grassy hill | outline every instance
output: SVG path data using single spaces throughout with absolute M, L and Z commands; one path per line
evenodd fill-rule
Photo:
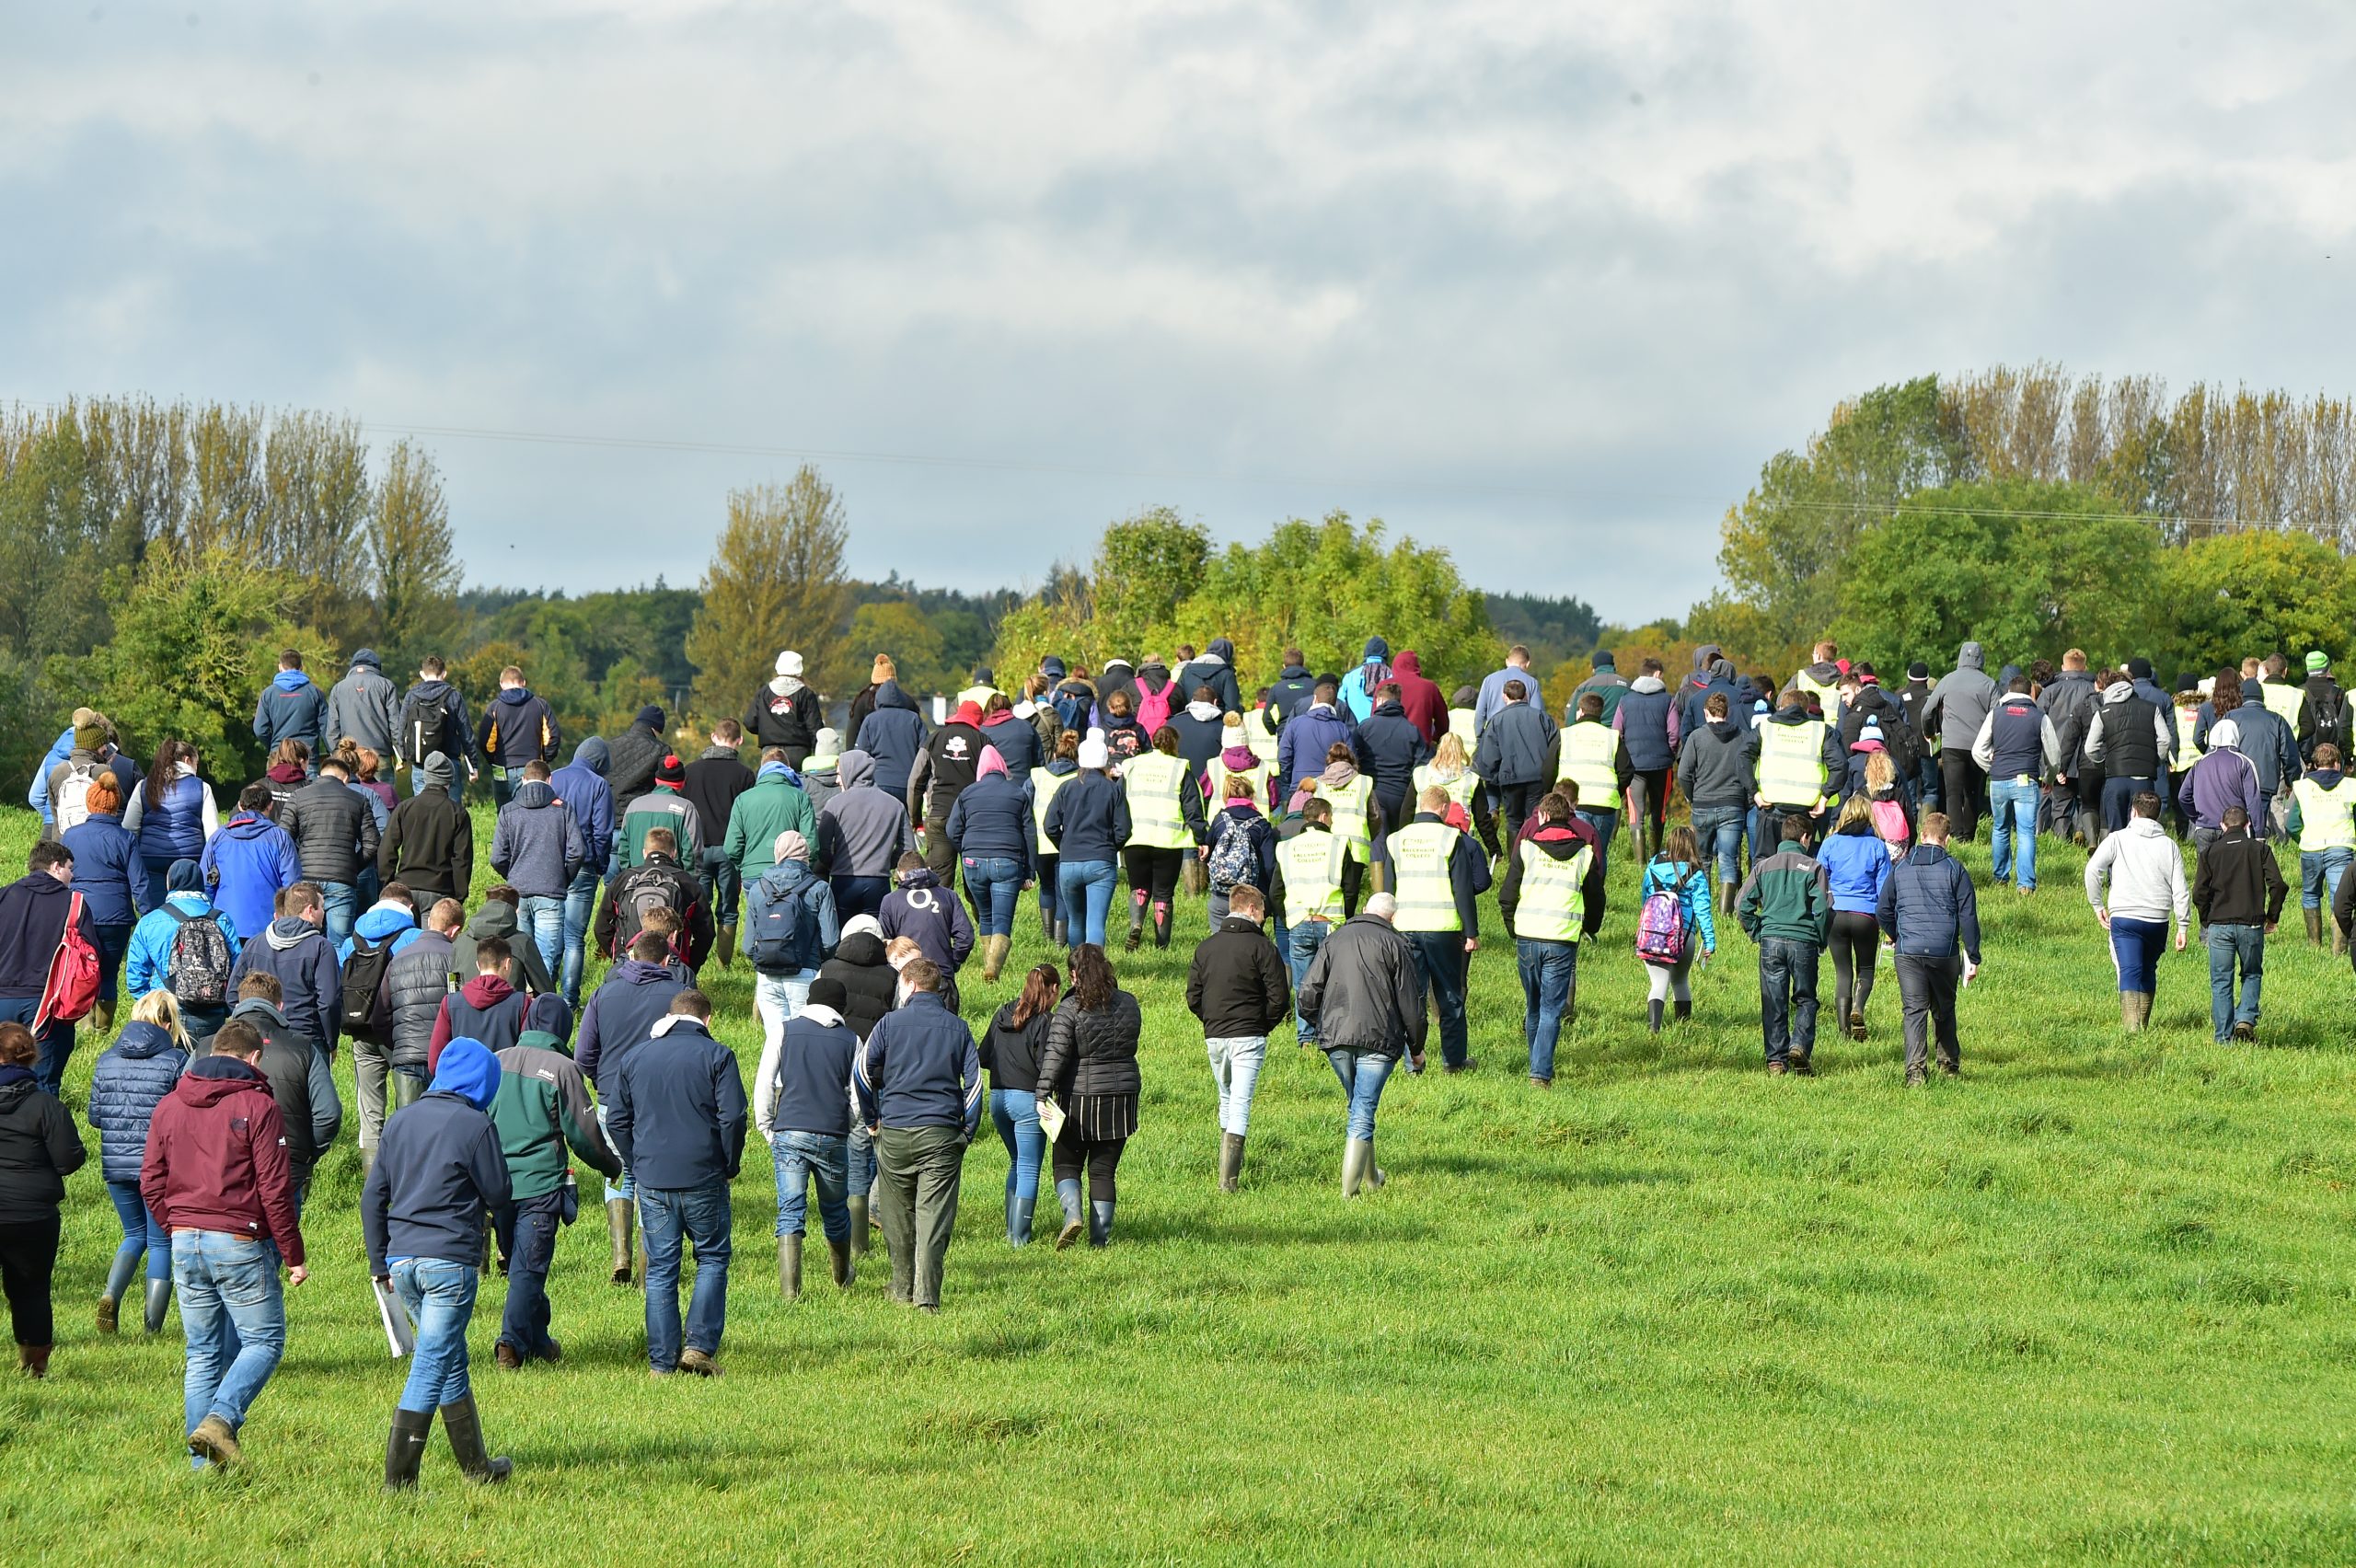
M 1629 868 L 1615 866 L 1611 919 L 1582 965 L 1581 1013 L 1553 1094 L 1526 1086 L 1510 948 L 1484 945 L 1473 981 L 1474 1076 L 1393 1079 L 1380 1125 L 1387 1189 L 1347 1205 L 1338 1196 L 1339 1097 L 1326 1064 L 1279 1036 L 1261 1088 L 1242 1193 L 1216 1192 L 1214 1092 L 1182 986 L 1200 905 L 1170 952 L 1114 956 L 1148 1011 L 1145 1103 L 1109 1251 L 1009 1251 L 1000 1228 L 1005 1155 L 987 1131 L 967 1158 L 964 1210 L 937 1320 L 884 1302 L 881 1252 L 848 1294 L 819 1282 L 791 1309 L 774 1294 L 772 1179 L 756 1137 L 736 1190 L 735 1261 L 722 1381 L 647 1378 L 638 1294 L 608 1286 L 595 1211 L 560 1239 L 551 1293 L 565 1364 L 503 1376 L 490 1365 L 502 1286 L 487 1280 L 471 1342 L 486 1429 L 518 1470 L 501 1492 L 464 1485 L 437 1434 L 416 1496 L 378 1494 L 385 1425 L 401 1382 L 373 1317 L 354 1211 L 360 1168 L 349 1137 L 322 1166 L 309 1210 L 314 1279 L 291 1296 L 289 1355 L 251 1417 L 243 1474 L 195 1482 L 179 1456 L 179 1338 L 98 1338 L 89 1313 L 119 1232 L 93 1163 L 73 1180 L 52 1379 L 0 1381 L 0 1516 L 13 1561 L 175 1554 L 186 1561 L 963 1560 L 2289 1562 L 2350 1553 L 2356 1210 L 2347 967 L 2278 938 L 2258 1049 L 2211 1044 L 2203 959 L 2167 960 L 2153 1032 L 2121 1038 L 2106 943 L 2076 889 L 2081 857 L 2047 846 L 2039 896 L 1987 895 L 1989 966 L 1963 1000 L 1965 1078 L 1901 1090 L 1896 989 L 1885 968 L 1867 1044 L 1825 1040 L 1813 1081 L 1762 1075 L 1750 945 L 1731 933 L 1700 980 L 1696 1020 L 1655 1041 L 1645 1033 Z M 745 969 L 708 971 L 722 1034 L 750 1068 L 759 1045 Z M 20 865 L 31 819 L 0 817 L 0 858 Z M 77 1113 L 98 1047 L 86 1039 L 68 1078 Z M 973 970 L 969 1019 L 1004 999 Z M 1043 956 L 1026 909 L 1017 962 Z

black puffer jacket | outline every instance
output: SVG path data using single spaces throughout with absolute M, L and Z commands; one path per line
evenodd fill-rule
M 0 1067 L 0 1213 L 16 1224 L 55 1218 L 65 1195 L 64 1178 L 85 1164 L 88 1154 L 76 1133 L 70 1114 L 55 1098 L 39 1090 L 29 1068 L 13 1066 Z
M 613 798 L 613 820 L 619 824 L 632 801 L 653 790 L 654 775 L 670 746 L 665 738 L 643 725 L 636 722 L 607 743 L 609 757 L 605 776 Z
M 1137 1056 L 1141 1032 L 1141 1010 L 1134 995 L 1118 989 L 1105 1008 L 1084 1011 L 1075 997 L 1067 997 L 1052 1014 L 1040 1063 L 1038 1092 L 1051 1094 L 1065 1103 L 1077 1097 L 1135 1094 L 1142 1089 Z
M 836 979 L 845 986 L 848 995 L 842 1016 L 863 1042 L 879 1020 L 895 1008 L 898 975 L 887 961 L 884 942 L 870 931 L 860 930 L 842 937 L 835 955 L 820 965 L 819 977 Z
M 392 1066 L 422 1070 L 427 1063 L 431 1038 L 443 999 L 451 989 L 453 941 L 449 937 L 429 929 L 396 954 L 387 964 L 384 984 L 387 1010 L 391 1021 L 391 1043 L 387 1056 Z
M 1298 993 L 1299 1012 L 1316 1027 L 1322 1047 L 1395 1057 L 1409 1051 L 1421 1055 L 1427 1030 L 1422 974 L 1405 940 L 1386 920 L 1362 914 L 1334 928 L 1306 973 Z
M 375 862 L 380 844 L 373 810 L 362 792 L 331 777 L 323 776 L 293 794 L 280 813 L 279 823 L 294 840 L 306 880 L 347 884 L 357 882 L 362 868 Z

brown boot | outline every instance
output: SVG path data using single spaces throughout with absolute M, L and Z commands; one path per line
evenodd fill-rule
M 2323 913 L 2319 907 L 2303 911 L 2304 928 L 2307 943 L 2310 947 L 2322 947 L 2322 920 Z
M 1218 1169 L 1218 1185 L 1221 1192 L 1238 1192 L 1246 1140 L 1243 1136 L 1223 1133 Z
M 831 1278 L 838 1287 L 848 1288 L 855 1282 L 856 1269 L 849 1239 L 840 1240 L 829 1240 L 828 1245 L 831 1262 Z
M 626 1199 L 608 1199 L 606 1205 L 612 1251 L 609 1264 L 611 1282 L 617 1286 L 629 1286 L 632 1279 L 632 1236 L 634 1214 L 632 1201 Z

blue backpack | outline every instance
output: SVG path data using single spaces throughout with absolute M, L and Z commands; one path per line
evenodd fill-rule
M 749 918 L 745 928 L 745 953 L 758 972 L 788 974 L 806 967 L 813 914 L 801 896 L 799 888 L 783 897 L 771 897 L 764 882 L 756 881 L 746 892 Z

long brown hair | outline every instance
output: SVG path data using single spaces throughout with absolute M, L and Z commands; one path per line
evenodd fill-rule
M 1058 970 L 1052 963 L 1041 963 L 1028 973 L 1022 992 L 1014 1006 L 1011 1021 L 1015 1029 L 1022 1028 L 1033 1020 L 1052 1010 L 1059 999 L 1061 983 Z
M 1072 980 L 1071 996 L 1082 1010 L 1095 1010 L 1107 1007 L 1118 991 L 1117 979 L 1103 949 L 1096 944 L 1085 944 L 1074 950 L 1071 960 Z
M 194 747 L 176 738 L 167 738 L 159 747 L 143 787 L 145 810 L 157 811 L 163 808 L 166 791 L 177 779 L 177 765 L 183 761 L 194 766 L 198 759 Z
M 2243 703 L 2243 681 L 2237 671 L 2222 669 L 2215 678 L 2212 699 L 2212 718 L 2220 720 L 2230 717 Z

